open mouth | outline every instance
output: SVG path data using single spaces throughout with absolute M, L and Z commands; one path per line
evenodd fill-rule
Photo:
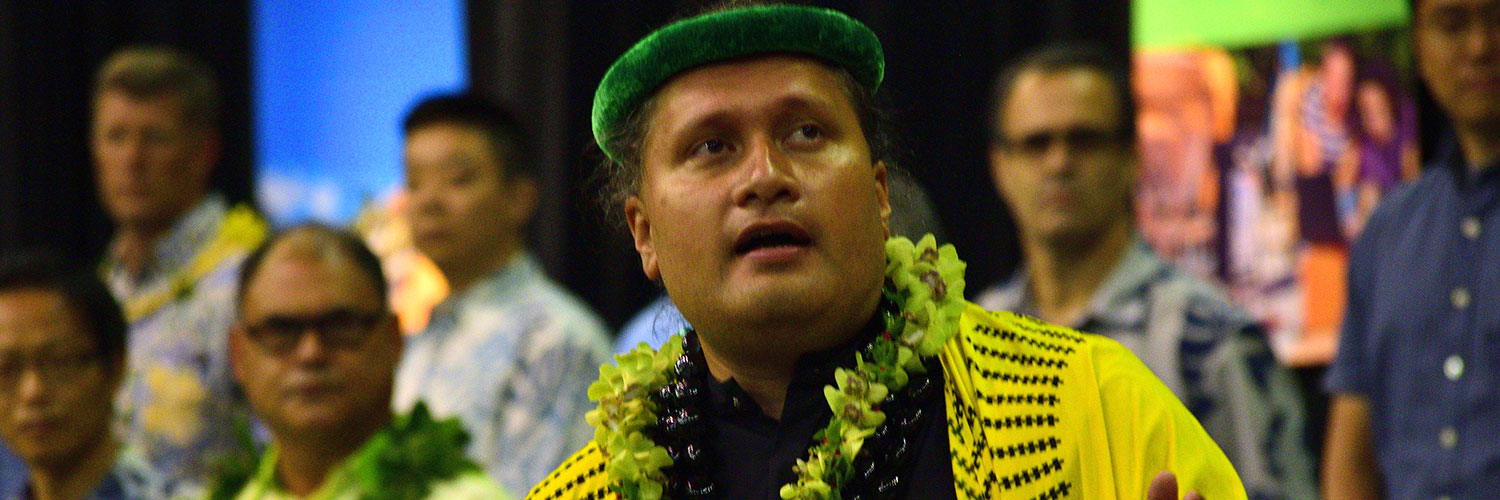
M 736 239 L 733 247 L 735 254 L 742 255 L 759 250 L 781 248 L 799 248 L 811 245 L 811 236 L 797 224 L 785 221 L 755 224 L 742 231 Z

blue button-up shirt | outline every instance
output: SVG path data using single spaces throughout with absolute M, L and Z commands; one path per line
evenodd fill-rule
M 1396 499 L 1430 499 L 1445 496 L 1457 499 L 1500 498 L 1500 338 L 1500 169 L 1493 167 L 1471 180 L 1456 148 L 1451 148 L 1415 182 L 1393 192 L 1379 207 L 1351 251 L 1349 275 L 1349 296 L 1338 353 L 1324 383 L 1330 393 L 1365 395 L 1371 407 L 1371 433 L 1386 495 Z
M 470 434 L 469 454 L 511 492 L 526 492 L 594 436 L 583 416 L 595 406 L 587 399 L 587 388 L 599 375 L 599 366 L 609 360 L 610 346 L 604 326 L 583 302 L 546 277 L 532 257 L 521 254 L 499 271 L 454 294 L 435 307 L 425 330 L 407 339 L 406 349 L 396 375 L 393 404 L 399 412 L 410 411 L 417 401 L 424 401 L 437 417 L 458 416 Z

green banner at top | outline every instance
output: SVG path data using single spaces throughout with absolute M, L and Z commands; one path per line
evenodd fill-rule
M 1346 33 L 1405 26 L 1409 19 L 1409 0 L 1133 0 L 1133 43 L 1139 48 L 1211 46 L 1215 47 L 1234 48 L 1263 45 L 1287 40 L 1313 38 Z

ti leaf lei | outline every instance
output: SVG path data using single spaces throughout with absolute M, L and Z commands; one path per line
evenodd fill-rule
M 939 247 L 931 234 L 914 243 L 903 236 L 887 240 L 884 297 L 897 308 L 886 316 L 886 331 L 858 356 L 854 367 L 835 370 L 835 385 L 824 386 L 824 394 L 833 413 L 827 425 L 817 433 L 806 458 L 797 460 L 794 470 L 797 482 L 781 486 L 779 493 L 784 500 L 836 499 L 866 438 L 886 419 L 878 404 L 889 394 L 906 386 L 911 374 L 925 372 L 924 360 L 934 357 L 958 329 L 958 320 L 965 306 L 963 295 L 965 266 L 951 244 Z M 665 469 L 673 464 L 667 450 L 647 436 L 648 428 L 656 425 L 659 409 L 649 396 L 672 381 L 674 365 L 683 352 L 681 335 L 673 335 L 658 352 L 643 343 L 630 352 L 616 356 L 617 364 L 600 366 L 601 377 L 588 388 L 589 398 L 599 403 L 585 418 L 595 429 L 595 442 L 603 448 L 611 490 L 628 500 L 656 500 L 664 497 Z
M 360 500 L 405 500 L 426 498 L 435 483 L 455 478 L 461 474 L 480 470 L 479 465 L 462 454 L 470 438 L 457 418 L 435 419 L 423 402 L 418 402 L 409 414 L 396 416 L 391 425 L 383 431 L 389 442 L 372 459 L 374 464 L 356 478 L 361 490 Z M 252 438 L 248 423 L 242 420 L 235 425 L 239 450 L 219 460 L 217 477 L 207 499 L 212 500 L 232 500 L 251 481 L 260 463 L 260 457 Z

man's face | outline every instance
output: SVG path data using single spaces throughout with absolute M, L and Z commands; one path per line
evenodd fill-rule
M 447 272 L 466 263 L 491 262 L 490 255 L 510 246 L 519 245 L 524 227 L 535 205 L 535 189 L 530 180 L 513 175 L 507 176 L 493 149 L 496 145 L 480 129 L 463 125 L 438 123 L 413 130 L 405 139 L 404 161 L 407 186 L 410 193 L 410 222 L 415 246 Z
M 374 283 L 345 258 L 280 254 L 275 250 L 286 250 L 286 242 L 270 253 L 249 284 L 241 306 L 241 321 L 231 333 L 231 364 L 236 380 L 243 386 L 253 410 L 277 433 L 338 432 L 388 412 L 395 367 L 400 355 L 401 343 L 394 319 L 385 310 L 374 290 Z
M 626 215 L 647 276 L 662 281 L 691 324 L 731 328 L 812 319 L 838 322 L 828 314 L 860 314 L 878 295 L 884 267 L 883 244 L 889 212 L 884 164 L 873 163 L 851 99 L 835 73 L 815 60 L 789 56 L 769 56 L 708 65 L 676 76 L 657 92 L 643 147 L 644 172 L 640 193 L 626 201 Z
M 1078 243 L 1112 225 L 1129 222 L 1129 207 L 1138 164 L 1121 128 L 1123 117 L 1109 78 L 1100 72 L 1084 69 L 1066 69 L 1058 71 L 1026 71 L 1015 80 L 997 127 L 1001 134 L 990 152 L 991 173 L 1000 192 L 1008 204 L 1023 235 L 1056 244 Z
M 211 132 L 191 129 L 186 124 L 180 99 L 170 95 L 139 99 L 117 91 L 105 91 L 96 98 L 91 137 L 91 146 L 100 198 L 116 225 L 165 227 L 193 205 L 204 194 L 215 153 L 215 141 Z
M 1413 37 L 1420 74 L 1438 104 L 1446 110 L 1457 126 L 1500 126 L 1500 0 L 1423 0 L 1418 2 L 1414 18 Z
M 50 467 L 74 463 L 108 437 L 114 394 L 119 382 L 119 365 L 112 366 L 102 359 L 85 323 L 77 319 L 58 293 L 40 289 L 19 289 L 0 293 L 0 432 L 9 446 L 30 465 Z

